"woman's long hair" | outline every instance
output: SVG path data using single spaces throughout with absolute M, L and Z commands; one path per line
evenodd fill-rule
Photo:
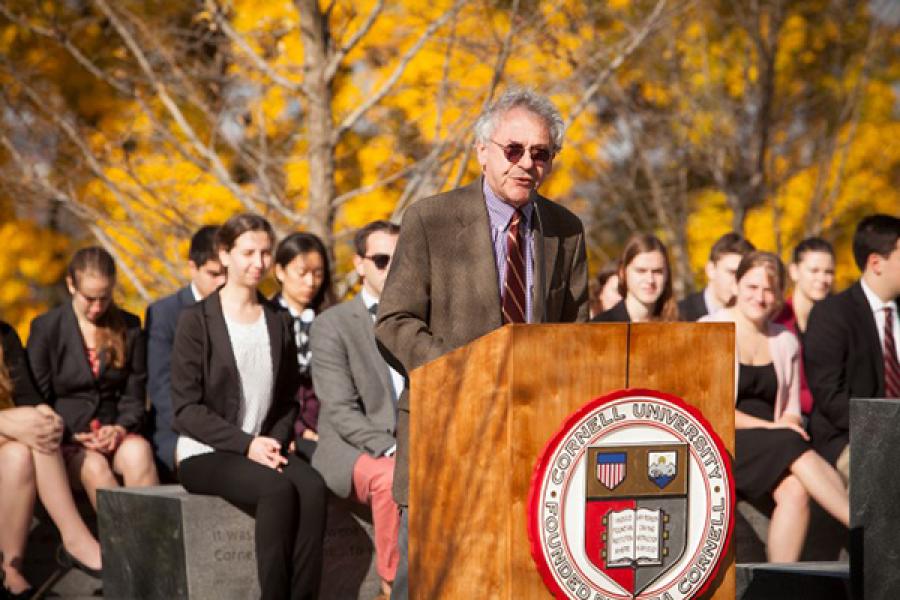
M 662 291 L 651 312 L 651 320 L 658 321 L 677 321 L 679 317 L 677 303 L 674 299 L 670 263 L 666 246 L 653 234 L 639 233 L 631 236 L 625 245 L 619 267 L 619 292 L 624 299 L 627 295 L 627 281 L 625 273 L 627 267 L 638 254 L 657 251 L 661 253 L 664 259 L 665 271 L 665 279 Z
M 4 351 L 2 345 L 0 345 L 0 408 L 12 405 L 12 401 L 14 389 L 14 384 L 5 361 Z
M 289 235 L 280 242 L 274 254 L 274 262 L 284 269 L 299 255 L 315 252 L 320 255 L 323 265 L 323 280 L 316 294 L 310 302 L 309 308 L 318 313 L 334 304 L 335 300 L 332 288 L 330 264 L 327 251 L 323 243 L 318 236 L 307 232 L 296 232 Z
M 112 299 L 107 309 L 100 317 L 95 324 L 97 328 L 96 339 L 97 352 L 102 362 L 117 368 L 123 368 L 126 362 L 125 345 L 126 324 L 122 312 Z M 114 258 L 104 249 L 98 246 L 90 246 L 77 251 L 72 258 L 68 266 L 67 275 L 73 287 L 79 289 L 82 276 L 87 273 L 108 278 L 114 287 L 116 278 L 116 270 Z

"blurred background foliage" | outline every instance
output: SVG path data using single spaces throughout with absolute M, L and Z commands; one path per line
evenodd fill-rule
M 670 247 L 678 294 L 703 286 L 702 271 L 711 242 L 731 228 L 743 232 L 758 246 L 788 256 L 793 245 L 806 236 L 819 234 L 837 245 L 839 288 L 859 276 L 848 249 L 854 223 L 869 212 L 897 213 L 900 202 L 900 6 L 891 0 L 755 0 L 737 3 L 711 0 L 612 0 L 605 2 L 515 0 L 361 1 L 274 0 L 0 0 L 0 315 L 25 334 L 31 317 L 66 297 L 61 282 L 72 249 L 97 242 L 114 253 L 120 268 L 119 301 L 140 314 L 148 302 L 183 285 L 188 237 L 201 224 L 220 222 L 237 211 L 254 210 L 270 217 L 280 234 L 302 229 L 320 234 L 333 254 L 341 291 L 353 289 L 349 242 L 356 227 L 376 218 L 400 219 L 411 202 L 478 177 L 470 127 L 481 110 L 508 85 L 530 86 L 553 97 L 569 126 L 566 143 L 542 192 L 578 212 L 588 229 L 592 272 L 615 259 L 625 238 L 634 231 L 655 231 Z

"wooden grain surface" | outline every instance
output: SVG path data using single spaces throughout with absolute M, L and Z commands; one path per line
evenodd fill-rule
M 535 462 L 542 449 L 567 416 L 595 397 L 626 387 L 649 387 L 677 395 L 702 410 L 733 453 L 733 329 L 723 324 L 660 324 L 631 326 L 624 324 L 551 325 L 506 326 L 411 373 L 410 450 L 410 598 L 421 599 L 493 598 L 513 600 L 550 597 L 530 556 L 525 520 L 527 495 Z M 712 599 L 734 599 L 733 554 Z
M 734 325 L 729 323 L 639 323 L 630 326 L 629 351 L 629 387 L 657 389 L 680 397 L 689 404 L 698 408 L 716 431 L 733 459 L 734 453 L 734 343 Z M 710 592 L 703 596 L 712 600 L 735 600 L 735 546 L 733 542 Z

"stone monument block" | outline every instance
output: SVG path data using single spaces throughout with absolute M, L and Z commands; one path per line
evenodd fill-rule
M 900 456 L 900 401 L 884 399 L 852 399 L 850 405 L 851 457 L 851 573 L 855 597 L 870 600 L 896 599 L 900 588 L 900 546 L 897 541 L 897 531 L 900 526 L 900 479 L 897 475 Z
M 779 564 L 767 563 L 738 563 L 736 571 L 736 600 L 850 600 L 849 568 L 846 562 L 800 562 Z
M 188 494 L 181 486 L 159 486 L 150 488 L 102 490 L 98 497 L 98 517 L 104 564 L 104 595 L 108 598 L 218 600 L 241 600 L 259 596 L 256 566 L 254 519 L 218 497 Z M 370 598 L 378 593 L 380 583 L 375 570 L 371 526 L 364 518 L 364 513 L 354 514 L 348 504 L 332 499 L 329 504 L 324 556 L 323 579 L 320 599 Z

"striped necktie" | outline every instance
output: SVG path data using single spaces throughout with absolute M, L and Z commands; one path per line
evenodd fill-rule
M 501 305 L 502 309 L 503 323 L 527 323 L 526 312 L 526 273 L 525 269 L 523 236 L 520 227 L 523 216 L 522 211 L 517 208 L 511 219 L 507 234 L 507 250 L 505 282 Z
M 884 309 L 885 314 L 883 355 L 884 361 L 885 398 L 900 398 L 900 364 L 898 364 L 898 359 L 896 345 L 893 330 L 893 309 L 887 305 Z

